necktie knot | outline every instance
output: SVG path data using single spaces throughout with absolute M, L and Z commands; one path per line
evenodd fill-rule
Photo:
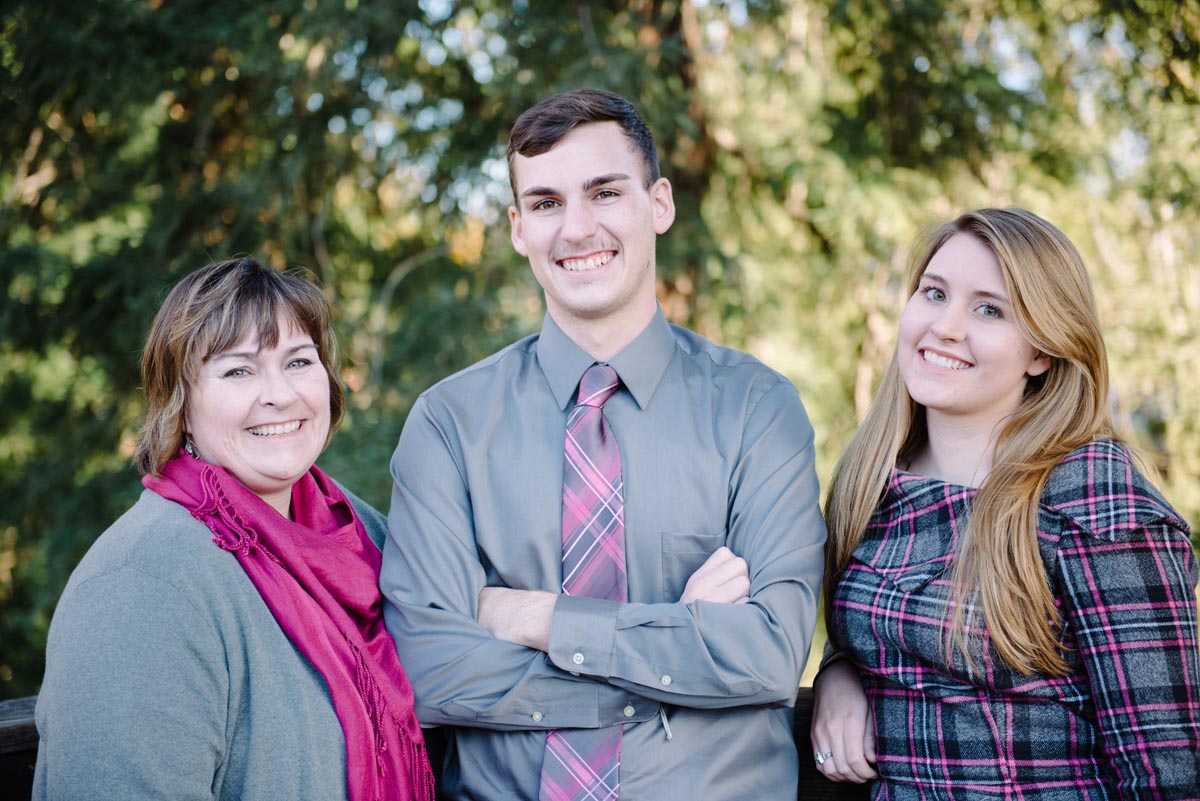
M 598 408 L 602 408 L 606 402 L 616 391 L 620 386 L 620 380 L 616 372 L 612 367 L 602 364 L 593 364 L 584 374 L 580 381 L 577 399 L 577 405 L 589 406 Z

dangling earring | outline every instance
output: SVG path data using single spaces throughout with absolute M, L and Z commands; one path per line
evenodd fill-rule
M 199 460 L 200 458 L 194 444 L 189 435 L 185 434 L 184 448 L 185 452 L 195 459 Z

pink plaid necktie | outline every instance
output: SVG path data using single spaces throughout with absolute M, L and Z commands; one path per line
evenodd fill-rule
M 621 385 L 613 368 L 597 364 L 587 370 L 580 381 L 576 405 L 568 420 L 566 429 L 562 512 L 563 594 L 627 602 L 622 473 L 619 451 L 603 413 L 603 405 Z M 619 768 L 622 726 L 615 725 L 603 728 L 552 730 L 547 735 L 539 798 L 544 801 L 616 801 L 619 790 Z

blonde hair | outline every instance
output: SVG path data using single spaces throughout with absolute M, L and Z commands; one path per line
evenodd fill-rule
M 954 600 L 948 613 L 947 651 L 954 646 L 971 666 L 975 664 L 964 609 L 975 595 L 994 648 L 1006 664 L 1024 674 L 1065 675 L 1068 666 L 1059 651 L 1061 623 L 1039 554 L 1036 527 L 1040 500 L 1047 477 L 1069 452 L 1097 438 L 1115 436 L 1109 407 L 1107 358 L 1089 278 L 1080 254 L 1066 236 L 1041 217 L 1020 209 L 980 209 L 921 232 L 910 257 L 908 296 L 915 292 L 924 271 L 938 249 L 957 233 L 973 236 L 991 250 L 999 262 L 1017 326 L 1033 346 L 1051 358 L 1047 372 L 1029 379 L 1023 398 L 997 435 L 991 470 L 973 499 L 969 522 L 961 533 L 953 565 Z M 825 510 L 829 533 L 824 591 L 827 620 L 832 637 L 834 590 L 885 491 L 893 467 L 912 460 L 927 443 L 924 409 L 909 396 L 894 355 L 868 412 L 835 470 Z
M 189 389 L 203 363 L 254 331 L 261 347 L 270 348 L 278 344 L 280 314 L 311 337 L 330 382 L 330 438 L 345 412 L 345 396 L 337 374 L 337 344 L 327 300 L 315 284 L 296 273 L 282 273 L 261 265 L 252 258 L 241 257 L 208 265 L 184 277 L 168 294 L 153 321 L 142 356 L 141 375 L 149 407 L 133 460 L 141 472 L 158 475 L 163 465 L 174 456 L 185 440 L 184 421 Z

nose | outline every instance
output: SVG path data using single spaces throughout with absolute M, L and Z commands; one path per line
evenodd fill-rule
M 594 213 L 586 203 L 567 203 L 563 210 L 562 225 L 560 235 L 564 241 L 573 242 L 583 242 L 592 238 L 596 231 L 596 219 Z
M 288 376 L 280 369 L 265 370 L 261 375 L 260 394 L 259 402 L 265 405 L 283 408 L 295 401 L 298 396 Z
M 965 336 L 965 311 L 953 304 L 945 305 L 930 326 L 931 332 L 940 339 L 948 341 L 959 341 Z

